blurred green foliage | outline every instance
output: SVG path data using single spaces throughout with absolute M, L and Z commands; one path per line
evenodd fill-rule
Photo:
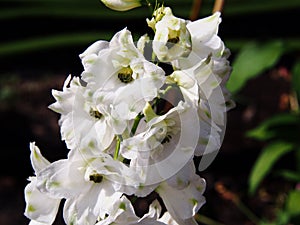
M 35 51 L 45 49 L 57 48 L 63 46 L 70 45 L 74 46 L 79 45 L 86 44 L 99 39 L 110 39 L 115 30 L 114 29 L 116 21 L 143 21 L 151 15 L 148 7 L 141 7 L 136 9 L 121 13 L 113 11 L 107 8 L 98 0 L 31 0 L 0 0 L 0 21 L 2 24 L 2 36 L 0 39 L 0 57 Z M 227 0 L 224 9 L 224 17 L 233 19 L 234 23 L 239 24 L 238 18 L 241 16 L 249 16 L 249 20 L 253 20 L 252 14 L 263 13 L 276 13 L 297 8 L 300 8 L 300 0 L 251 0 L 247 1 L 243 0 Z M 64 31 L 55 31 L 45 35 L 43 33 L 47 32 L 47 27 L 43 27 L 42 23 L 37 27 L 33 28 L 41 30 L 30 31 L 30 23 L 27 32 L 33 33 L 24 35 L 26 29 L 18 32 L 14 29 L 19 29 L 17 24 L 11 28 L 10 23 L 14 24 L 25 20 L 35 23 L 43 19 L 47 19 L 55 24 L 63 23 L 65 21 L 70 24 Z M 165 0 L 165 5 L 171 6 L 176 15 L 188 19 L 193 5 L 193 0 Z M 227 46 L 235 52 L 254 38 L 244 37 L 226 39 Z M 81 20 L 93 20 L 100 23 L 104 22 L 107 26 L 98 26 L 99 30 L 78 28 L 72 29 L 76 23 Z M 199 18 L 211 14 L 214 2 L 214 0 L 203 0 L 201 8 Z M 288 41 L 289 46 L 300 49 L 299 38 L 291 37 Z M 255 42 L 251 44 L 246 49 L 251 47 L 253 44 L 257 47 Z M 8 33 L 18 34 L 12 37 Z M 231 25 L 232 29 L 234 29 L 234 24 Z M 265 51 L 268 49 L 267 44 Z M 235 86 L 231 83 L 231 87 Z
M 300 113 L 299 108 L 300 78 L 300 65 L 297 59 L 292 67 L 291 96 L 294 104 L 293 109 L 289 112 L 277 114 L 267 119 L 255 128 L 245 133 L 249 137 L 264 142 L 265 144 L 253 166 L 249 176 L 249 194 L 254 195 L 262 182 L 269 175 L 280 176 L 296 185 L 300 183 Z M 277 61 L 287 53 L 286 49 L 282 49 L 280 43 L 271 41 L 260 47 L 253 45 L 251 49 L 247 44 L 240 52 L 232 66 L 235 70 L 228 87 L 236 94 L 241 90 L 248 80 L 260 75 L 266 70 L 270 69 L 276 65 Z M 300 218 L 299 202 L 300 202 L 300 189 L 291 189 L 287 194 L 285 207 L 278 210 L 276 218 L 272 222 L 261 220 L 260 225 L 276 225 L 299 224 Z M 295 155 L 290 163 L 294 170 L 280 168 L 274 171 L 274 165 L 278 164 L 283 157 L 289 154 Z M 249 61 L 256 62 L 255 68 L 249 68 Z M 293 49 L 297 54 L 300 52 Z
M 256 128 L 247 133 L 248 137 L 267 142 L 266 146 L 261 151 L 253 167 L 249 177 L 249 191 L 252 196 L 254 194 L 261 183 L 271 171 L 276 175 L 290 181 L 296 185 L 300 182 L 300 112 L 299 111 L 276 115 L 263 122 Z M 300 215 L 299 205 L 300 199 L 300 189 L 291 189 L 287 195 L 285 208 L 281 209 L 278 214 L 276 220 L 271 223 L 262 223 L 265 224 L 284 225 L 294 221 L 299 221 Z M 276 169 L 279 171 L 272 171 L 273 166 L 286 154 L 294 154 L 294 160 L 289 163 L 294 164 L 294 169 L 290 170 L 282 168 Z
M 266 70 L 274 66 L 284 52 L 284 47 L 282 41 L 276 40 L 272 40 L 264 44 L 260 44 L 256 42 L 250 42 L 244 45 L 239 52 L 233 64 L 233 70 L 230 79 L 227 84 L 227 88 L 233 93 L 237 92 L 245 85 L 248 80 L 257 76 L 261 74 Z
M 253 168 L 249 181 L 249 185 L 250 193 L 253 194 L 259 184 L 262 180 L 270 171 L 275 162 L 281 157 L 285 154 L 289 152 L 293 149 L 293 145 L 291 143 L 280 141 L 276 141 L 268 145 L 263 149 L 261 154 L 257 160 Z

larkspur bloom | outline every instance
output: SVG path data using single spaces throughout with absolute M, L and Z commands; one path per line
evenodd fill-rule
M 172 224 L 173 225 L 178 225 L 168 212 L 165 212 L 163 216 L 160 217 L 162 209 L 158 201 L 154 200 L 149 207 L 149 212 L 141 218 L 136 215 L 133 207 L 130 201 L 124 196 L 122 196 L 117 203 L 113 205 L 113 209 L 109 211 L 112 212 L 107 217 L 95 224 L 98 225 L 105 225 L 109 224 L 124 225 L 124 224 L 129 225 L 168 225 Z
M 72 149 L 78 146 L 84 139 L 92 137 L 98 140 L 99 148 L 106 149 L 112 142 L 115 135 L 122 134 L 125 130 L 127 126 L 127 122 L 135 118 L 145 105 L 147 101 L 150 101 L 156 97 L 160 88 L 163 84 L 165 79 L 164 72 L 161 68 L 146 60 L 142 54 L 135 46 L 130 33 L 127 29 L 123 29 L 112 38 L 111 42 L 99 41 L 90 46 L 85 52 L 80 55 L 85 69 L 81 76 L 84 81 L 77 77 L 73 78 L 70 82 L 70 76 L 66 81 L 64 85 L 63 91 L 53 91 L 53 95 L 57 101 L 49 107 L 62 115 L 60 120 L 62 139 L 66 141 L 68 148 Z
M 140 0 L 100 0 L 109 8 L 118 11 L 125 11 L 141 6 Z
M 202 59 L 208 57 L 206 56 L 211 55 L 214 57 L 221 57 L 225 48 L 224 43 L 218 35 L 218 28 L 221 21 L 221 13 L 216 11 L 213 15 L 208 17 L 191 22 L 187 24 L 187 28 L 191 36 L 192 49 L 195 54 Z
M 144 110 L 144 114 L 146 118 L 147 123 L 144 131 L 130 138 L 122 140 L 120 154 L 124 157 L 130 160 L 130 166 L 141 175 L 144 185 L 150 185 L 157 184 L 169 178 L 181 170 L 184 165 L 193 157 L 199 134 L 198 122 L 195 123 L 197 116 L 197 110 L 186 103 L 180 101 L 178 105 L 171 109 L 165 114 L 160 116 L 156 115 L 150 105 L 146 106 Z M 196 129 L 191 133 L 189 132 L 192 126 Z
M 49 108 L 56 112 L 60 113 L 61 117 L 59 121 L 61 128 L 61 133 L 62 139 L 66 141 L 67 147 L 70 149 L 75 149 L 83 142 L 89 142 L 90 139 L 96 139 L 99 149 L 106 149 L 113 141 L 115 131 L 120 124 L 116 125 L 115 120 L 109 112 L 108 106 L 104 105 L 102 107 L 98 105 L 98 107 L 87 99 L 84 94 L 86 91 L 86 87 L 82 85 L 82 83 L 79 77 L 72 78 L 69 76 L 66 80 L 62 91 L 53 90 L 52 93 L 57 102 L 50 105 Z
M 87 82 L 88 94 L 96 104 L 104 103 L 111 106 L 112 110 L 111 113 L 120 116 L 119 121 L 134 119 L 142 110 L 147 102 L 153 100 L 158 94 L 158 92 L 164 83 L 165 77 L 165 73 L 161 68 L 146 60 L 144 56 L 134 44 L 131 34 L 127 29 L 124 29 L 113 36 L 111 41 L 106 45 L 97 42 L 88 48 L 81 56 L 85 69 L 82 75 L 82 79 Z M 120 129 L 120 133 L 124 130 Z
M 231 71 L 226 54 L 223 57 L 212 59 L 212 55 L 207 58 L 202 60 L 193 66 L 186 69 L 176 70 L 169 76 L 168 81 L 170 83 L 174 82 L 178 85 L 185 100 L 186 101 L 198 108 L 198 114 L 200 125 L 200 133 L 197 147 L 195 150 L 195 155 L 198 156 L 205 155 L 202 159 L 199 165 L 199 170 L 205 169 L 212 161 L 220 148 L 224 136 L 226 121 L 226 112 L 235 105 L 230 98 L 230 94 L 226 89 L 225 84 Z M 205 157 L 210 157 L 209 159 Z
M 224 44 L 218 35 L 218 25 L 221 23 L 220 12 L 216 12 L 211 16 L 195 21 L 186 20 L 174 16 L 170 8 L 162 6 L 155 11 L 151 20 L 147 19 L 148 26 L 152 28 L 155 33 L 153 47 L 154 52 L 160 61 L 171 62 L 178 68 L 186 68 L 195 64 L 200 60 L 204 59 L 209 55 L 220 57 L 225 49 Z
M 206 185 L 205 180 L 196 174 L 194 165 L 193 161 L 190 161 L 176 174 L 169 179 L 161 183 L 156 190 L 162 199 L 168 211 L 173 219 L 179 224 L 196 225 L 197 223 L 193 217 L 197 213 L 200 208 L 206 201 L 203 195 Z
M 105 218 L 105 214 L 110 214 L 110 210 L 124 193 L 118 191 L 119 187 L 124 184 L 128 184 L 137 186 L 140 184 L 134 179 L 135 175 L 122 162 L 115 160 L 109 155 L 104 153 L 95 154 L 90 145 L 77 151 L 71 151 L 67 159 L 58 160 L 50 164 L 39 172 L 36 183 L 38 190 L 56 199 L 66 199 L 64 206 L 64 219 L 67 224 L 93 224 L 100 218 Z
M 186 56 L 178 56 L 173 59 L 169 58 L 170 62 L 174 68 L 174 72 L 167 78 L 167 82 L 174 83 L 179 87 L 184 99 L 184 100 L 198 108 L 198 113 L 200 125 L 200 131 L 199 142 L 194 155 L 201 155 L 211 153 L 216 153 L 219 149 L 223 139 L 226 120 L 226 113 L 230 108 L 234 107 L 234 102 L 229 98 L 231 97 L 225 86 L 231 71 L 228 59 L 230 53 L 218 35 L 218 27 L 221 21 L 220 13 L 216 12 L 211 16 L 195 21 L 191 21 L 185 20 L 185 25 L 184 29 L 190 37 L 191 52 Z M 173 16 L 171 10 L 161 7 L 155 11 L 160 12 L 168 11 L 168 17 L 166 13 L 155 14 L 151 21 L 148 20 L 148 24 L 155 31 L 155 35 L 160 36 L 160 33 L 153 28 L 161 21 L 166 20 L 172 21 Z M 154 52 L 160 56 L 160 52 L 155 50 L 155 43 L 153 43 Z M 182 40 L 178 38 L 178 46 Z M 167 46 L 163 41 L 161 44 Z
M 30 143 L 31 156 L 30 156 L 32 165 L 36 175 L 35 177 L 30 177 L 29 179 L 30 183 L 25 187 L 25 198 L 26 204 L 25 215 L 31 220 L 30 225 L 45 225 L 52 224 L 56 217 L 60 202 L 60 198 L 56 198 L 49 195 L 40 191 L 37 187 L 37 180 L 40 172 L 51 163 L 43 157 L 38 147 L 34 143 Z M 44 203 L 47 202 L 47 204 Z
M 219 12 L 200 20 L 191 21 L 175 17 L 169 7 L 161 7 L 156 9 L 151 20 L 147 19 L 147 23 L 154 31 L 154 40 L 151 44 L 148 34 L 141 36 L 135 46 L 131 33 L 126 28 L 116 33 L 110 41 L 100 40 L 91 45 L 80 56 L 84 69 L 80 77 L 67 77 L 62 91 L 53 90 L 52 94 L 56 101 L 48 107 L 61 115 L 59 122 L 61 129 L 61 136 L 70 150 L 67 158 L 50 163 L 41 154 L 39 149 L 32 142 L 31 147 L 31 160 L 36 176 L 28 178 L 30 182 L 25 189 L 26 210 L 25 215 L 31 220 L 30 225 L 53 224 L 60 202 L 64 199 L 63 217 L 66 224 L 83 225 L 97 225 L 114 224 L 131 225 L 135 224 L 176 225 L 197 225 L 194 216 L 205 202 L 203 194 L 206 186 L 205 180 L 197 174 L 193 160 L 193 156 L 202 156 L 198 170 L 206 169 L 220 148 L 223 139 L 226 122 L 226 111 L 234 105 L 225 86 L 231 72 L 228 58 L 230 53 L 218 35 L 218 27 L 221 21 Z M 148 213 L 141 217 L 136 215 L 130 197 L 145 197 L 155 191 L 160 197 L 166 209 L 165 213 L 161 216 L 162 208 L 156 199 L 150 204 Z M 139 6 L 139 1 L 108 1 L 102 1 L 112 9 L 124 11 Z M 171 64 L 172 69 L 165 71 L 160 67 L 161 63 Z M 47 206 L 41 204 L 40 199 L 49 202 Z M 152 44 L 153 52 L 146 48 Z M 159 60 L 155 65 L 150 61 Z
M 171 9 L 168 7 L 160 7 L 153 13 L 153 17 L 151 20 L 147 19 L 148 26 L 152 28 L 155 32 L 153 43 L 153 50 L 159 60 L 163 62 L 170 62 L 183 56 L 187 56 L 191 50 L 191 38 L 186 26 L 188 21 L 174 16 Z

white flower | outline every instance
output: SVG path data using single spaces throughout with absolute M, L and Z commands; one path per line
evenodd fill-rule
M 88 142 L 92 139 L 98 140 L 96 143 L 100 151 L 106 149 L 111 144 L 118 127 L 121 123 L 116 124 L 115 118 L 112 118 L 109 107 L 105 105 L 95 105 L 85 96 L 86 88 L 78 77 L 74 77 L 71 81 L 71 76 L 69 76 L 64 83 L 63 91 L 59 91 L 53 90 L 52 93 L 57 102 L 50 105 L 49 108 L 56 112 L 60 113 L 61 117 L 59 121 L 61 128 L 61 133 L 62 139 L 66 141 L 67 147 L 70 149 L 74 149 L 81 145 L 82 142 Z M 124 124 L 121 129 L 126 125 Z
M 179 86 L 185 101 L 200 108 L 198 110 L 200 125 L 200 136 L 195 155 L 205 155 L 211 152 L 210 156 L 203 157 L 199 167 L 202 171 L 212 162 L 220 147 L 225 133 L 226 117 L 226 111 L 235 106 L 234 103 L 230 98 L 231 97 L 225 86 L 232 69 L 229 64 L 228 58 L 230 54 L 229 50 L 225 48 L 224 44 L 218 35 L 218 27 L 221 21 L 220 13 L 216 12 L 211 16 L 192 22 L 188 22 L 186 26 L 191 36 L 191 42 L 192 50 L 188 56 L 179 58 L 171 63 L 176 69 L 167 80 L 171 83 L 175 82 Z
M 116 224 L 133 224 L 137 222 L 139 218 L 136 216 L 132 205 L 130 201 L 124 196 L 122 196 L 111 208 L 109 214 L 104 217 L 99 219 L 99 222 L 95 224 L 97 225 Z
M 217 36 L 218 31 L 218 27 L 221 22 L 221 17 L 220 19 L 221 13 L 216 11 L 213 15 L 208 17 L 191 22 L 187 24 L 187 29 L 189 30 L 191 37 L 192 47 L 192 51 L 196 53 L 200 58 L 204 58 L 211 54 L 214 56 L 220 57 L 222 54 L 224 50 L 224 45 L 222 41 L 218 35 Z
M 68 158 L 54 162 L 40 172 L 37 182 L 37 186 L 39 190 L 55 198 L 62 198 L 66 199 L 64 207 L 64 219 L 67 224 L 94 224 L 99 218 L 104 218 L 106 214 L 111 214 L 110 210 L 122 195 L 123 193 L 118 191 L 120 186 L 128 184 L 138 187 L 139 183 L 135 179 L 135 174 L 131 172 L 128 167 L 121 162 L 113 159 L 110 155 L 103 153 L 96 155 L 90 147 L 86 147 L 76 151 L 71 151 Z
M 162 210 L 160 205 L 158 201 L 154 200 L 149 207 L 149 212 L 145 214 L 142 218 L 136 216 L 134 209 L 130 201 L 123 195 L 119 200 L 119 201 L 114 204 L 112 210 L 110 210 L 111 214 L 107 215 L 105 218 L 101 218 L 99 222 L 95 225 L 105 225 L 109 224 L 122 225 L 178 225 L 173 219 L 168 212 L 165 212 L 163 216 L 159 218 Z
M 193 161 L 191 161 L 176 174 L 169 179 L 161 183 L 156 190 L 162 199 L 167 209 L 171 216 L 178 224 L 182 224 L 195 225 L 197 224 L 193 217 L 197 213 L 201 206 L 205 203 L 205 199 L 203 195 L 204 190 L 206 185 L 205 180 L 201 178 L 195 173 L 195 169 Z
M 139 222 L 141 219 L 137 216 L 135 214 L 134 209 L 130 201 L 124 196 L 122 196 L 120 200 L 114 205 L 112 211 L 111 209 L 111 214 L 110 214 L 105 218 L 96 224 L 97 225 L 104 225 L 114 223 L 112 224 L 120 225 L 143 224 Z M 159 215 L 160 214 L 156 215 L 159 216 Z M 146 214 L 145 217 L 147 217 Z M 151 206 L 150 209 L 151 211 Z
M 160 182 L 169 178 L 175 174 L 193 157 L 195 148 L 197 144 L 199 135 L 199 122 L 197 122 L 197 110 L 186 103 L 180 101 L 178 105 L 171 109 L 165 114 L 161 116 L 155 115 L 150 105 L 143 110 L 147 121 L 145 131 L 138 134 L 130 138 L 122 140 L 120 154 L 124 157 L 131 160 L 129 166 L 140 174 L 144 186 L 149 186 L 158 185 Z
M 188 31 L 186 26 L 189 21 L 176 17 L 172 14 L 172 10 L 168 7 L 160 7 L 155 11 L 151 20 L 146 19 L 148 24 L 155 32 L 153 44 L 153 50 L 159 60 L 165 62 L 170 62 L 181 57 L 186 57 L 190 53 L 191 49 L 191 43 L 189 31 Z
M 29 179 L 30 183 L 26 186 L 24 191 L 26 204 L 25 212 L 25 216 L 31 219 L 30 225 L 48 225 L 53 223 L 55 219 L 59 206 L 60 202 L 60 198 L 54 198 L 50 196 L 45 193 L 41 192 L 37 189 L 37 177 L 30 177 Z M 34 143 L 30 143 L 30 147 L 31 153 L 30 157 L 33 168 L 38 177 L 39 172 L 51 163 L 45 159 L 41 154 L 39 149 Z
M 173 66 L 178 69 L 186 69 L 194 66 L 200 61 L 207 59 L 208 57 L 214 60 L 222 57 L 227 54 L 225 50 L 224 43 L 218 35 L 218 28 L 221 21 L 220 12 L 216 12 L 211 16 L 191 22 L 189 21 L 186 26 L 186 28 L 190 34 L 191 38 L 191 51 L 188 57 L 182 57 L 177 60 L 172 62 Z
M 136 47 L 133 42 L 131 34 L 127 29 L 117 32 L 107 46 L 102 42 L 97 42 L 87 49 L 87 51 L 80 55 L 84 64 L 85 70 L 82 74 L 83 80 L 87 82 L 88 95 L 92 97 L 93 102 L 97 105 L 102 104 L 110 105 L 111 109 L 111 113 L 119 117 L 119 121 L 129 120 L 135 118 L 145 105 L 147 101 L 153 100 L 157 95 L 165 80 L 164 72 L 161 68 L 146 60 L 143 55 Z
M 125 11 L 141 6 L 140 0 L 100 0 L 109 8 L 118 11 Z
M 231 71 L 231 68 L 227 59 L 227 55 L 225 53 L 223 57 L 218 58 L 210 56 L 200 61 L 192 67 L 180 70 L 176 70 L 169 76 L 168 80 L 170 83 L 175 82 L 179 87 L 183 95 L 185 101 L 198 107 L 198 111 L 200 126 L 200 132 L 199 141 L 195 153 L 196 156 L 212 153 L 209 160 L 205 159 L 205 166 L 201 165 L 201 170 L 211 163 L 213 159 L 212 154 L 216 154 L 220 148 L 224 136 L 226 121 L 226 111 L 234 105 L 230 98 L 229 94 L 225 87 L 226 82 Z
M 185 101 L 198 106 L 200 100 L 207 100 L 210 104 L 219 105 L 219 109 L 214 111 L 218 112 L 222 112 L 226 111 L 226 101 L 223 95 L 223 86 L 225 86 L 225 80 L 227 80 L 231 70 L 230 64 L 223 64 L 222 58 L 215 60 L 209 57 L 199 62 L 192 67 L 185 69 L 179 70 L 175 70 L 170 76 L 169 81 L 172 82 L 171 79 L 179 86 L 182 92 Z M 222 70 L 219 68 L 222 62 Z M 223 60 L 226 62 L 228 61 L 225 59 Z

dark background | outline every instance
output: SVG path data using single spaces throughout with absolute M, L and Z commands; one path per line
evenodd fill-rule
M 27 224 L 28 220 L 23 215 L 25 205 L 23 191 L 29 176 L 33 175 L 29 157 L 29 142 L 36 141 L 44 156 L 51 161 L 65 157 L 67 152 L 65 145 L 60 139 L 58 123 L 59 116 L 46 107 L 54 101 L 51 95 L 51 89 L 61 89 L 64 81 L 68 74 L 79 76 L 83 69 L 78 55 L 96 40 L 103 39 L 109 40 L 114 33 L 126 27 L 137 37 L 149 31 L 144 18 L 151 17 L 148 8 L 136 9 L 128 12 L 120 13 L 109 10 L 98 0 L 57 1 L 35 0 L 30 1 L 14 0 L 8 1 L 0 0 L 0 106 L 1 140 L 0 175 L 0 225 L 14 225 Z M 227 130 L 223 145 L 216 159 L 208 169 L 200 174 L 207 180 L 206 203 L 199 213 L 227 225 L 253 224 L 236 206 L 221 193 L 219 187 L 225 187 L 240 198 L 256 215 L 271 219 L 275 216 L 275 207 L 280 205 L 285 192 L 293 187 L 291 183 L 277 178 L 267 179 L 255 196 L 249 197 L 247 193 L 249 172 L 264 144 L 245 137 L 245 132 L 276 113 L 288 111 L 289 107 L 282 98 L 291 88 L 290 80 L 283 75 L 282 68 L 289 70 L 296 56 L 299 56 L 299 42 L 300 38 L 299 25 L 300 4 L 295 1 L 258 1 L 229 0 L 225 2 L 219 34 L 232 53 L 230 60 L 233 61 L 241 48 L 250 41 L 266 42 L 275 39 L 294 42 L 295 51 L 282 57 L 274 67 L 265 71 L 256 78 L 248 81 L 245 87 L 234 97 L 238 106 L 229 112 Z M 192 1 L 165 1 L 167 6 L 172 6 L 175 15 L 188 19 L 192 6 Z M 214 1 L 203 0 L 199 18 L 210 15 Z M 291 156 L 285 156 L 277 166 L 291 167 Z M 61 214 L 55 224 L 61 224 Z

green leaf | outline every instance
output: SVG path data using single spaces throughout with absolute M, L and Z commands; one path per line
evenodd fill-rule
M 289 213 L 283 210 L 284 211 L 280 211 L 277 213 L 276 224 L 277 225 L 285 225 L 289 224 L 290 217 Z
M 272 222 L 268 220 L 264 219 L 263 221 L 258 224 L 261 225 L 285 225 L 289 224 L 290 216 L 287 212 L 281 209 L 277 209 L 279 210 L 276 210 L 276 218 L 272 220 Z
M 295 216 L 300 214 L 300 209 L 299 205 L 300 201 L 300 190 L 293 190 L 295 191 L 290 191 L 286 202 L 286 209 L 291 216 Z
M 295 127 L 297 130 L 297 124 L 299 127 L 300 123 L 300 118 L 299 114 L 295 113 L 287 113 L 285 114 L 279 114 L 272 117 L 268 119 L 263 122 L 257 127 L 247 132 L 246 131 L 246 136 L 252 138 L 265 141 L 275 137 L 279 134 L 282 138 L 283 136 L 283 132 L 282 132 L 285 127 L 287 131 L 287 133 L 295 133 Z M 292 136 L 294 135 L 290 134 L 288 135 Z M 297 135 L 297 139 L 299 139 L 298 137 Z
M 19 53 L 26 53 L 32 51 L 40 51 L 46 49 L 56 48 L 70 46 L 77 44 L 87 44 L 91 42 L 102 38 L 107 39 L 113 37 L 108 32 L 104 33 L 98 32 L 100 33 L 76 33 L 62 34 L 50 36 L 39 38 L 35 38 L 26 40 L 10 42 L 6 43 L 0 43 L 0 56 L 6 56 Z
M 268 42 L 263 45 L 255 42 L 251 42 L 245 45 L 240 51 L 232 65 L 233 69 L 231 76 L 227 84 L 227 88 L 233 93 L 238 92 L 245 84 L 248 80 L 257 76 L 266 70 L 270 68 L 277 62 L 284 51 L 283 44 L 281 41 L 275 40 L 274 41 Z
M 298 172 L 293 171 L 289 170 L 281 170 L 276 173 L 280 176 L 281 176 L 290 181 L 299 182 L 300 182 L 300 173 Z
M 293 148 L 293 145 L 289 143 L 285 142 L 283 142 L 277 141 L 279 142 L 274 142 L 263 148 L 261 153 L 255 163 L 250 174 L 249 181 L 249 190 L 250 194 L 253 194 L 256 190 L 259 184 L 270 171 L 272 167 L 280 158 L 280 157 L 294 149 Z

